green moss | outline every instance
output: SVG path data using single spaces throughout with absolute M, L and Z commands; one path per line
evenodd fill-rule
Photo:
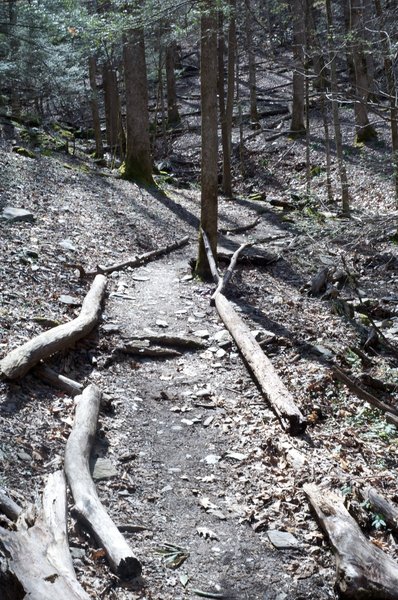
M 151 186 L 155 185 L 152 175 L 149 176 L 144 170 L 139 168 L 136 164 L 134 167 L 131 165 L 127 167 L 125 160 L 119 168 L 119 173 L 121 178 L 140 184 L 147 186 Z
M 19 154 L 19 155 L 34 159 L 35 157 L 36 159 L 36 154 L 32 151 L 24 147 L 16 146 L 11 150 L 15 153 Z

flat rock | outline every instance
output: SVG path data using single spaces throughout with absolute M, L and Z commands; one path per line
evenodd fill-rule
M 278 549 L 295 549 L 299 547 L 299 543 L 297 539 L 293 535 L 288 532 L 284 532 L 276 530 L 268 530 L 267 533 L 269 539 L 273 546 Z
M 68 295 L 60 295 L 59 300 L 62 303 L 67 304 L 73 306 L 77 306 L 81 304 L 81 300 L 78 298 Z
M 69 239 L 63 239 L 59 244 L 62 248 L 68 251 L 76 251 L 77 248 L 74 245 Z
M 113 464 L 109 459 L 105 458 L 97 458 L 92 466 L 92 476 L 94 480 L 98 480 L 109 479 L 117 476 L 118 472 Z
M 6 206 L 1 213 L 1 218 L 10 222 L 31 222 L 31 223 L 35 221 L 35 217 L 33 213 L 27 210 L 21 208 L 17 208 L 9 206 Z

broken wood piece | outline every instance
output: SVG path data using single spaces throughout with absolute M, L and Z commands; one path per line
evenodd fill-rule
M 210 304 L 214 306 L 215 298 L 218 293 L 223 293 L 224 290 L 232 276 L 238 260 L 239 256 L 243 250 L 252 245 L 249 243 L 244 243 L 235 251 L 231 258 L 230 264 L 229 265 L 223 276 L 219 279 L 217 287 L 211 298 Z
M 163 346 L 173 346 L 178 348 L 195 349 L 204 349 L 209 345 L 199 338 L 194 336 L 182 336 L 166 334 L 150 334 L 148 335 L 137 335 L 125 337 L 123 336 L 129 343 L 134 344 L 136 340 L 141 341 L 147 340 L 150 344 L 157 344 Z
M 291 395 L 277 374 L 271 362 L 251 333 L 250 329 L 237 314 L 230 303 L 223 294 L 219 293 L 215 296 L 215 304 L 218 312 L 225 326 L 231 334 L 266 398 L 280 420 L 283 427 L 293 435 L 297 435 L 304 432 L 307 424 L 306 419 L 296 405 Z
M 345 508 L 342 497 L 330 491 L 320 488 L 314 484 L 306 484 L 302 487 L 308 499 L 315 512 L 317 520 L 329 539 L 336 559 L 336 587 L 341 598 L 356 600 L 398 600 L 398 565 L 378 547 L 367 540 L 358 525 Z
M 326 291 L 327 284 L 329 275 L 329 269 L 330 268 L 326 267 L 322 269 L 312 278 L 310 286 L 310 294 L 313 296 L 317 296 Z
M 96 275 L 98 273 L 107 274 L 127 268 L 135 268 L 143 265 L 155 258 L 167 254 L 188 244 L 189 240 L 189 236 L 185 236 L 185 237 L 173 243 L 156 250 L 148 252 L 123 262 L 107 267 L 101 266 L 97 266 L 96 271 L 90 272 L 86 272 L 85 275 L 88 276 Z
M 117 346 L 115 350 L 117 352 L 122 352 L 143 357 L 171 358 L 175 357 L 179 357 L 183 354 L 175 349 L 156 346 L 151 346 L 148 340 L 132 340 L 132 341 L 123 345 Z
M 32 600 L 51 600 L 55 598 L 71 600 L 89 600 L 89 596 L 77 581 L 71 558 L 67 541 L 66 514 L 66 487 L 64 475 L 61 471 L 49 476 L 43 495 L 43 505 L 35 517 L 34 524 L 28 526 L 22 514 L 17 523 L 17 531 L 9 531 L 0 527 L 0 552 L 3 556 L 2 565 L 0 572 L 0 598 L 7 600 L 15 600 L 27 597 Z
M 0 361 L 0 377 L 10 379 L 19 378 L 26 374 L 29 370 L 43 359 L 74 344 L 78 340 L 86 336 L 97 324 L 100 316 L 101 304 L 105 291 L 107 281 L 105 275 L 97 275 L 94 280 L 83 302 L 79 316 L 69 322 L 53 328 L 40 334 L 21 346 L 13 350 Z
M 364 390 L 360 387 L 349 377 L 340 369 L 336 365 L 332 365 L 331 368 L 333 376 L 347 386 L 349 390 L 359 398 L 367 402 L 382 411 L 388 413 L 398 416 L 398 410 L 392 405 L 387 404 L 368 392 Z
M 0 488 L 0 512 L 7 516 L 11 521 L 16 521 L 22 512 L 22 508 L 13 500 L 7 495 L 4 489 Z
M 377 492 L 375 488 L 369 486 L 359 490 L 361 496 L 363 500 L 369 502 L 374 512 L 381 515 L 388 526 L 396 533 L 398 532 L 398 507 Z
M 257 217 L 254 221 L 246 225 L 238 226 L 237 227 L 220 229 L 219 233 L 226 235 L 231 234 L 242 233 L 248 230 L 255 228 L 261 221 L 261 217 Z
M 389 412 L 388 411 L 385 415 L 386 421 L 391 424 L 395 426 L 398 430 L 398 416 L 393 414 Z
M 35 367 L 34 374 L 47 383 L 52 385 L 55 387 L 64 391 L 73 397 L 78 394 L 82 392 L 84 385 L 58 373 L 43 363 Z
M 101 391 L 94 385 L 90 385 L 84 389 L 82 394 L 76 398 L 76 409 L 74 426 L 66 444 L 65 455 L 65 472 L 75 503 L 73 512 L 76 516 L 91 532 L 101 547 L 105 550 L 111 568 L 121 579 L 127 579 L 139 576 L 142 568 L 141 564 L 99 500 L 95 485 L 91 477 L 89 463 L 91 449 L 94 441 L 101 398 Z

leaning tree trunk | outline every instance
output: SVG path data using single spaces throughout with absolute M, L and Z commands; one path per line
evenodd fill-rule
M 98 95 L 97 80 L 96 82 L 97 74 L 97 64 L 95 56 L 90 56 L 88 60 L 89 74 L 91 93 L 90 103 L 91 107 L 93 125 L 96 147 L 95 158 L 102 158 L 104 153 L 103 151 L 103 147 L 101 131 L 101 125 L 99 111 Z
M 130 29 L 124 37 L 123 50 L 124 73 L 125 77 L 126 117 L 126 128 L 127 132 L 125 161 L 122 166 L 121 171 L 123 177 L 146 185 L 153 184 L 152 171 L 152 165 L 149 130 L 147 75 L 145 52 L 144 33 L 142 28 L 136 29 Z
M 217 53 L 217 14 L 210 0 L 206 0 L 202 5 L 201 28 L 201 141 L 202 156 L 201 161 L 201 227 L 207 232 L 213 253 L 216 257 L 217 251 L 218 196 L 218 174 L 217 170 L 218 162 L 217 109 L 217 68 L 218 64 Z M 211 279 L 211 273 L 201 233 L 199 233 L 199 249 L 196 267 L 196 274 L 203 279 Z

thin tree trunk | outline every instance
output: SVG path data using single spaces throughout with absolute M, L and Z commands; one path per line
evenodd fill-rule
M 252 124 L 258 123 L 257 99 L 256 78 L 255 56 L 253 50 L 252 9 L 251 0 L 245 0 L 245 32 L 246 50 L 248 58 L 249 87 L 250 99 L 250 119 Z
M 108 60 L 103 67 L 103 75 L 104 97 L 106 124 L 106 138 L 112 154 L 118 153 L 124 157 L 125 145 L 126 141 L 123 127 L 119 92 L 117 74 L 111 63 Z
M 91 96 L 90 101 L 96 148 L 96 152 L 95 154 L 96 158 L 102 158 L 104 153 L 103 151 L 103 147 L 101 131 L 101 126 L 99 110 L 97 80 L 97 65 L 95 56 L 91 56 L 88 60 L 89 76 L 91 92 Z
M 175 67 L 176 45 L 176 41 L 171 41 L 166 48 L 166 55 L 165 59 L 166 75 L 167 103 L 167 120 L 169 125 L 175 125 L 181 122 L 178 108 L 176 86 Z
M 126 156 L 121 171 L 123 177 L 147 185 L 153 184 L 152 171 L 152 164 L 149 131 L 148 97 L 144 34 L 142 28 L 128 30 L 130 31 L 124 36 L 123 51 L 124 73 L 125 77 L 126 113 L 126 127 L 127 131 L 126 144 Z
M 217 171 L 218 155 L 217 112 L 217 77 L 218 69 L 217 46 L 217 15 L 211 0 L 207 0 L 203 5 L 201 19 L 201 117 L 202 121 L 201 132 L 201 226 L 206 232 L 209 238 L 213 254 L 217 256 L 218 189 L 218 175 Z M 211 274 L 201 233 L 199 233 L 199 250 L 196 268 L 197 275 L 204 279 L 211 279 Z
M 338 106 L 338 91 L 336 67 L 336 59 L 333 46 L 334 45 L 333 26 L 333 18 L 331 6 L 331 0 L 326 0 L 327 29 L 328 39 L 328 49 L 330 69 L 331 79 L 331 86 L 332 104 L 335 139 L 336 150 L 339 174 L 341 185 L 341 191 L 342 213 L 347 216 L 350 210 L 349 203 L 349 192 L 347 175 L 344 162 L 340 121 Z
M 304 112 L 304 95 L 305 79 L 304 75 L 305 21 L 305 17 L 304 0 L 294 0 L 292 3 L 293 16 L 293 58 L 294 62 L 293 69 L 293 87 L 292 110 L 292 116 L 290 130 L 290 135 L 294 137 L 305 135 Z

